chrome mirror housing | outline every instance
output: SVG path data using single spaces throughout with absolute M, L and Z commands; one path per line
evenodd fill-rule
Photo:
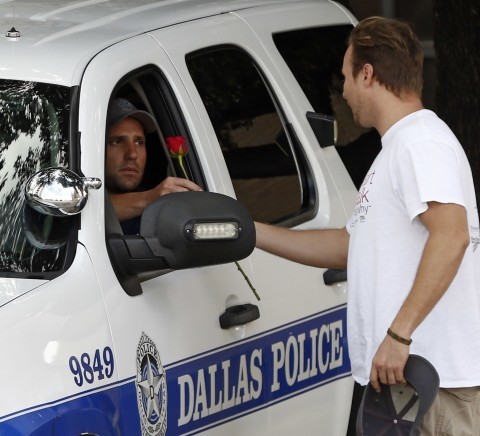
M 55 167 L 41 170 L 33 175 L 27 182 L 25 186 L 25 196 L 27 204 L 35 210 L 43 214 L 53 216 L 70 216 L 75 215 L 81 212 L 87 202 L 89 189 L 99 189 L 102 184 L 101 180 L 97 178 L 87 178 L 81 177 L 72 171 L 65 168 L 59 168 Z

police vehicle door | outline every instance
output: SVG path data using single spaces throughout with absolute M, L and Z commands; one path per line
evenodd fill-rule
M 208 188 L 236 197 L 246 205 L 255 220 L 299 227 L 342 227 L 349 216 L 342 201 L 353 202 L 355 190 L 334 148 L 321 150 L 304 115 L 312 107 L 279 54 L 274 56 L 236 15 L 231 14 L 201 20 L 152 33 L 171 58 L 189 93 L 201 124 L 191 129 L 205 131 L 206 142 L 200 142 L 199 163 L 209 178 Z M 200 357 L 189 362 L 191 373 L 200 375 L 181 379 L 175 384 L 180 393 L 179 428 L 191 431 L 207 427 L 216 419 L 230 419 L 245 415 L 240 421 L 232 421 L 217 431 L 219 435 L 236 426 L 257 434 L 286 434 L 301 427 L 306 434 L 314 434 L 321 425 L 326 434 L 345 434 L 349 410 L 351 390 L 345 320 L 345 283 L 324 284 L 323 270 L 301 266 L 256 250 L 249 260 L 241 263 L 261 300 L 257 299 L 244 282 L 233 294 L 235 299 L 224 299 L 226 304 L 251 303 L 260 308 L 260 319 L 230 330 L 241 331 L 241 339 L 232 337 L 231 347 L 215 351 L 214 359 L 219 363 L 211 367 Z M 227 378 L 216 376 L 202 378 L 207 371 L 218 371 L 221 367 L 240 368 Z M 235 407 L 224 409 L 218 403 L 220 397 L 225 400 L 234 389 L 236 393 Z M 334 19 L 349 23 L 340 10 L 335 7 L 331 10 L 313 11 L 321 16 L 338 13 Z M 278 14 L 276 22 L 291 29 L 287 14 Z M 307 23 L 310 11 L 305 11 L 297 16 Z M 313 21 L 316 26 L 325 26 L 326 22 Z M 231 292 L 230 288 L 223 290 L 225 297 Z M 187 33 L 196 37 L 184 38 Z
M 99 243 L 98 234 L 83 235 L 86 246 L 99 248 L 89 252 L 101 282 L 112 332 L 123 409 L 121 419 L 122 432 L 128 434 L 162 434 L 187 434 L 207 430 L 213 435 L 236 429 L 254 434 L 280 434 L 298 429 L 299 419 L 305 433 L 312 433 L 322 426 L 328 434 L 345 434 L 340 423 L 347 422 L 350 385 L 345 333 L 345 285 L 323 290 L 323 271 L 304 267 L 258 252 L 240 263 L 248 281 L 233 263 L 169 273 L 141 283 L 142 295 L 132 296 L 127 294 L 115 275 L 105 246 Z M 190 150 L 186 161 L 190 177 L 206 189 L 238 197 L 240 192 L 253 193 L 249 207 L 255 219 L 308 226 L 342 225 L 345 213 L 323 161 L 319 159 L 314 137 L 303 132 L 291 107 L 297 103 L 285 93 L 285 80 L 270 60 L 256 37 L 237 16 L 225 15 L 152 32 L 158 43 L 148 36 L 137 37 L 110 47 L 90 63 L 83 80 L 80 107 L 83 155 L 99 155 L 99 160 L 85 159 L 81 166 L 90 174 L 103 174 L 106 113 L 109 100 L 116 95 L 133 96 L 156 116 L 165 136 L 185 136 Z M 262 110 L 256 114 L 247 100 L 233 110 L 233 120 L 216 120 L 234 126 L 233 131 L 223 133 L 211 112 L 221 98 L 208 107 L 202 95 L 201 74 L 203 55 L 218 51 L 219 38 L 224 39 L 218 69 L 232 75 L 236 66 L 245 62 L 255 90 L 262 94 Z M 229 308 L 231 312 L 245 311 L 246 318 L 238 325 L 222 329 L 219 319 Z M 237 177 L 234 164 L 245 159 L 250 162 L 276 165 L 273 174 L 265 173 L 265 164 L 246 175 L 241 172 L 252 165 L 240 166 Z M 251 147 L 245 138 L 252 129 L 263 130 L 266 135 Z M 102 230 L 100 214 L 90 223 Z M 282 205 L 276 190 L 287 196 L 288 201 Z M 267 190 L 272 182 L 286 188 Z M 261 299 L 257 300 L 249 284 L 255 288 Z M 108 78 L 102 78 L 100 72 L 111 71 Z M 169 162 L 166 168 L 175 168 L 175 162 Z M 231 136 L 241 147 L 232 146 Z M 255 305 L 259 310 L 259 319 L 254 314 Z M 248 204 L 248 194 L 240 199 Z M 263 184 L 267 191 L 258 193 Z M 250 187 L 259 178 L 262 182 Z

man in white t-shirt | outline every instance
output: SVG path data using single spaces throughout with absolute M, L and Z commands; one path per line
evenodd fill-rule
M 480 247 L 480 229 L 471 170 L 463 149 L 450 129 L 431 111 L 424 109 L 421 101 L 423 56 L 418 40 L 408 25 L 396 20 L 374 17 L 363 21 L 352 31 L 343 64 L 344 95 L 359 126 L 376 128 L 382 138 L 382 148 L 360 188 L 354 212 L 345 228 L 297 231 L 257 223 L 257 247 L 298 262 L 324 268 L 348 268 L 349 289 L 348 302 L 348 336 L 352 374 L 358 383 L 366 385 L 369 381 L 378 392 L 383 384 L 405 383 L 403 369 L 410 353 L 423 356 L 434 365 L 440 376 L 440 393 L 424 420 L 422 434 L 468 435 L 480 434 Z

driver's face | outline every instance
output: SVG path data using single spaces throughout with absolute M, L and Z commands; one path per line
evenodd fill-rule
M 129 192 L 135 190 L 139 185 L 143 177 L 146 161 L 146 151 L 144 129 L 141 123 L 133 118 L 126 118 L 112 126 L 108 132 L 106 159 L 106 187 L 111 192 Z

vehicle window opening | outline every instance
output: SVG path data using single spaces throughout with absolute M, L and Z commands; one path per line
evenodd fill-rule
M 247 53 L 237 47 L 231 46 L 218 46 L 186 55 L 186 60 L 189 71 L 206 108 L 220 145 L 232 182 L 236 196 L 248 209 L 255 220 L 273 223 L 285 222 L 290 219 L 307 220 L 307 212 L 311 212 L 315 192 L 313 187 L 306 182 L 307 167 L 301 155 L 301 149 L 297 144 L 273 91 L 261 70 Z
M 138 109 L 150 113 L 155 120 L 157 125 L 156 132 L 145 132 L 146 150 L 147 155 L 143 178 L 134 191 L 146 191 L 154 188 L 169 176 L 181 178 L 185 176 L 176 158 L 172 158 L 168 152 L 165 139 L 170 136 L 183 136 L 187 140 L 188 153 L 183 158 L 183 163 L 188 179 L 198 184 L 205 190 L 205 184 L 203 174 L 199 168 L 197 155 L 190 135 L 172 92 L 163 75 L 155 67 L 147 67 L 133 72 L 120 81 L 112 93 L 110 102 L 120 98 L 126 99 Z M 113 210 L 109 196 L 106 191 L 106 227 L 107 235 L 119 232 L 117 215 L 110 216 Z M 140 229 L 141 215 L 134 218 L 122 221 L 123 232 L 129 235 L 137 235 Z M 105 134 L 105 143 L 107 143 L 108 135 L 108 125 Z
M 170 157 L 165 141 L 168 136 L 182 136 L 187 139 L 188 153 L 183 160 L 188 178 L 205 189 L 205 183 L 203 174 L 198 165 L 198 157 L 190 135 L 180 110 L 171 90 L 162 74 L 154 69 L 148 69 L 136 74 L 132 75 L 121 81 L 112 95 L 112 99 L 117 98 L 126 98 L 139 109 L 149 112 L 157 120 L 158 132 L 146 134 L 147 158 L 145 174 L 139 189 L 144 190 L 153 188 L 168 176 L 184 177 L 177 160 Z

